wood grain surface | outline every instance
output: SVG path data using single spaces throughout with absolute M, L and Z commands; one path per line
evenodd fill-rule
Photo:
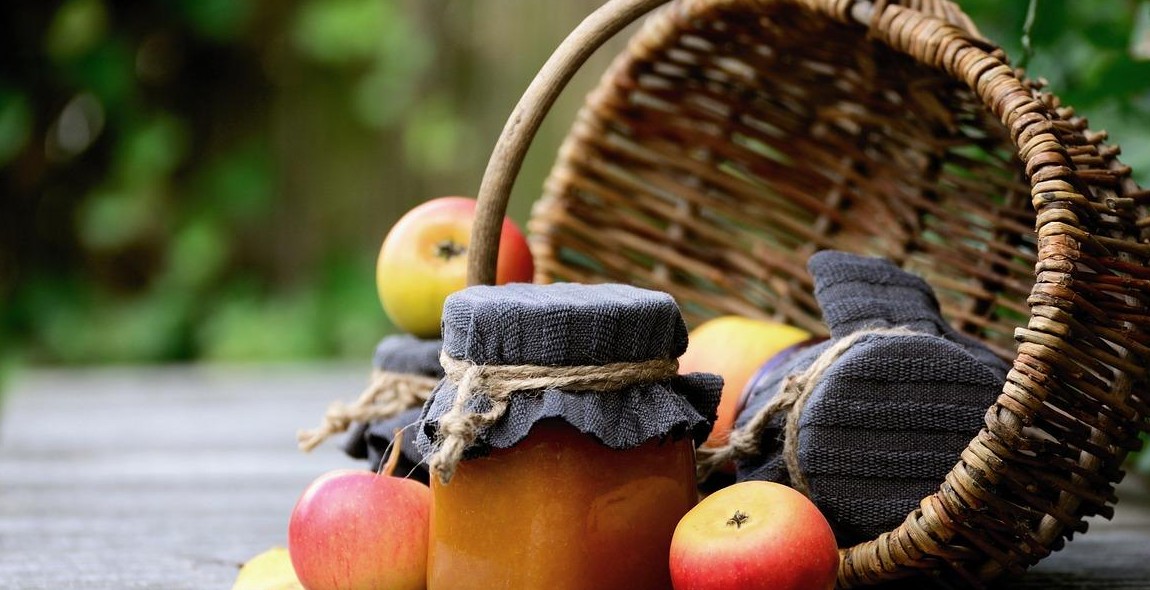
M 295 430 L 314 425 L 331 399 L 351 399 L 367 381 L 367 367 L 322 365 L 281 367 L 128 369 L 27 372 L 16 376 L 5 394 L 0 412 L 0 590 L 205 590 L 230 588 L 240 563 L 265 549 L 286 543 L 287 519 L 295 499 L 311 479 L 328 469 L 362 465 L 344 457 L 331 441 L 308 456 L 295 450 Z M 1144 481 L 1129 477 L 1120 490 L 1115 520 L 1091 522 L 1091 530 L 1017 580 L 1004 581 L 997 587 L 1016 589 L 1150 588 L 1150 494 Z M 924 588 L 922 581 L 898 587 Z

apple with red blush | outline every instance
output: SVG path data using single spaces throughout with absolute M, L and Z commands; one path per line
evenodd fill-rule
M 435 338 L 439 336 L 443 303 L 448 294 L 466 287 L 467 260 L 472 228 L 476 216 L 477 200 L 465 197 L 451 196 L 429 200 L 408 211 L 394 224 L 385 237 L 377 260 L 376 281 L 381 304 L 394 325 L 403 331 L 421 338 Z M 496 274 L 496 284 L 532 281 L 534 272 L 533 260 L 525 236 L 510 219 L 505 216 L 501 228 Z
M 674 590 L 831 590 L 835 586 L 840 558 L 834 534 L 827 520 L 807 497 L 790 487 L 767 481 L 743 481 L 721 489 L 704 498 L 680 520 L 672 538 L 669 561 Z
M 289 523 L 288 546 L 291 562 L 299 580 L 307 590 L 425 590 L 431 496 L 429 488 L 420 482 L 365 470 L 342 469 L 329 472 L 319 477 L 306 488 L 293 509 Z

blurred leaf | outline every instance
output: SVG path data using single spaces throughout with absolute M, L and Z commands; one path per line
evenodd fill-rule
M 40 327 L 40 335 L 45 346 L 65 362 L 154 362 L 175 357 L 180 344 L 177 337 L 182 332 L 180 325 L 186 321 L 188 302 L 179 298 L 151 296 L 129 299 L 101 299 L 92 306 L 73 306 L 57 308 L 48 313 Z
M 374 66 L 354 90 L 359 112 L 364 121 L 379 127 L 402 120 L 407 110 L 420 97 L 419 78 L 433 63 L 435 50 L 426 37 L 419 33 L 415 24 L 406 17 L 386 20 L 386 27 L 379 31 L 377 52 Z
M 47 30 L 45 41 L 47 53 L 54 59 L 61 60 L 72 58 L 87 52 L 104 37 L 107 27 L 107 12 L 102 0 L 68 0 L 57 9 Z
M 123 247 L 141 238 L 149 232 L 159 228 L 168 190 L 166 184 L 169 176 L 183 158 L 187 148 L 186 133 L 181 122 L 170 115 L 162 114 L 153 117 L 128 131 L 117 147 L 115 177 L 108 180 L 105 186 L 96 190 L 81 204 L 78 217 L 81 240 L 87 247 L 98 250 L 112 250 Z
M 211 360 L 263 361 L 311 358 L 334 355 L 347 358 L 369 359 L 378 340 L 394 330 L 381 309 L 375 290 L 373 257 L 357 256 L 332 256 L 321 266 L 322 272 L 305 287 L 294 291 L 268 294 L 251 283 L 233 286 L 226 297 L 220 298 L 221 304 L 208 312 L 207 318 L 198 326 L 197 339 L 204 358 Z
M 1079 7 L 1076 24 L 1093 47 L 1101 51 L 1109 50 L 1124 52 L 1128 49 L 1133 31 L 1133 17 L 1128 0 L 1111 0 L 1097 3 L 1115 5 L 1108 8 L 1091 3 L 1076 2 L 1074 6 Z M 1087 14 L 1095 17 L 1090 19 Z
M 264 142 L 256 139 L 221 154 L 201 166 L 201 171 L 191 182 L 191 189 L 194 200 L 203 204 L 229 220 L 246 220 L 255 218 L 267 213 L 271 206 L 274 195 L 276 173 L 270 151 Z
M 1096 78 L 1090 82 L 1098 88 L 1097 94 L 1111 100 L 1144 95 L 1150 90 L 1150 61 L 1142 62 L 1132 60 L 1125 52 L 1119 53 L 1115 52 L 1096 73 Z
M 33 115 L 28 99 L 24 95 L 5 90 L 0 90 L 0 167 L 2 167 L 18 155 L 24 148 L 31 134 Z
M 89 90 L 98 97 L 103 104 L 119 109 L 128 107 L 127 99 L 134 90 L 135 80 L 135 60 L 133 52 L 121 39 L 106 38 L 87 53 L 63 66 L 60 71 L 70 83 L 79 89 Z
M 228 234 L 211 217 L 192 221 L 175 233 L 167 254 L 166 269 L 161 281 L 165 287 L 197 292 L 219 277 L 229 259 L 231 243 Z
M 366 65 L 364 72 L 353 87 L 353 107 L 359 121 L 371 127 L 380 128 L 400 122 L 417 98 L 419 76 L 426 70 L 434 54 L 434 49 L 418 29 L 409 14 L 399 10 L 393 0 L 313 0 L 302 6 L 295 23 L 293 38 L 298 51 L 316 61 L 333 66 Z
M 354 88 L 353 97 L 354 112 L 358 121 L 369 127 L 381 129 L 401 122 L 416 101 L 411 84 L 406 80 L 383 68 L 375 68 L 361 79 Z
M 381 128 L 399 123 L 404 123 L 411 110 L 419 101 L 417 79 L 426 62 L 430 62 L 430 52 L 424 53 L 414 51 L 400 54 L 411 58 L 397 65 L 389 60 L 383 60 L 359 81 L 353 90 L 355 111 L 360 121 L 372 127 Z
M 1031 76 L 1046 78 L 1050 83 L 1050 89 L 1066 100 L 1067 90 L 1078 89 L 1089 92 L 1089 88 L 1082 85 L 1081 80 L 1089 75 L 1088 71 L 1097 67 L 1098 56 L 1079 33 L 1069 33 L 1058 38 L 1056 42 L 1045 48 L 1037 49 L 1028 68 Z M 1071 103 L 1080 105 L 1081 101 Z
M 324 346 L 317 334 L 323 334 L 315 292 L 304 290 L 295 292 L 277 294 L 235 293 L 219 301 L 199 327 L 197 338 L 205 360 L 261 361 L 314 358 L 324 353 Z
M 113 250 L 122 248 L 142 237 L 148 230 L 156 217 L 155 208 L 155 199 L 148 188 L 138 188 L 134 190 L 102 191 L 91 195 L 81 207 L 78 217 L 80 237 L 84 245 L 94 250 Z
M 399 14 L 390 0 L 310 0 L 301 6 L 296 19 L 292 37 L 296 46 L 303 54 L 316 61 L 335 64 L 369 60 L 376 55 L 380 38 L 386 36 L 385 31 L 394 31 L 396 21 L 402 21 L 403 15 Z
M 334 355 L 347 358 L 369 359 L 379 339 L 395 330 L 381 307 L 376 290 L 374 257 L 342 257 L 333 257 L 323 265 L 324 271 L 320 290 L 321 302 L 320 308 Z
M 460 118 L 453 110 L 449 102 L 440 95 L 423 101 L 413 109 L 404 131 L 404 147 L 408 160 L 419 170 L 426 173 L 441 173 L 451 169 L 458 160 L 464 124 Z
M 185 156 L 188 148 L 188 132 L 184 122 L 166 113 L 162 113 L 152 117 L 128 130 L 126 136 L 121 142 L 117 156 L 117 172 L 120 182 L 136 186 L 153 182 L 171 174 Z
M 219 42 L 225 42 L 238 38 L 243 33 L 255 10 L 255 0 L 178 0 L 178 8 L 185 15 L 195 31 L 204 37 Z

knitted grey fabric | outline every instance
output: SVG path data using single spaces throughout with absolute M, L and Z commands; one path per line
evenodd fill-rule
M 917 333 L 910 335 L 863 335 L 823 375 L 806 402 L 799 423 L 798 460 L 810 486 L 811 498 L 833 524 L 841 543 L 853 544 L 897 527 L 925 496 L 935 492 L 966 446 L 983 425 L 984 414 L 999 393 L 1008 368 L 1005 362 L 974 340 L 955 331 L 942 318 L 933 292 L 924 281 L 881 259 L 824 250 L 811 258 L 808 267 L 815 281 L 815 294 L 832 335 L 831 339 L 798 352 L 752 382 L 744 410 L 737 416 L 736 427 L 744 424 L 778 392 L 787 376 L 801 372 L 835 341 L 863 329 L 904 326 Z M 779 439 L 784 421 L 777 418 L 761 441 L 763 455 L 737 464 L 737 478 L 789 482 Z
M 452 357 L 481 365 L 580 366 L 674 358 L 685 352 L 688 333 L 674 299 L 664 293 L 615 284 L 589 285 L 563 283 L 546 285 L 520 284 L 469 287 L 446 298 L 442 323 L 445 352 Z M 536 422 L 549 418 L 559 418 L 614 449 L 632 448 L 652 439 L 692 437 L 700 444 L 705 439 L 714 420 L 722 383 L 718 376 L 699 373 L 672 377 L 662 382 L 638 384 L 616 392 L 600 393 L 550 389 L 513 395 L 507 413 L 467 450 L 465 458 L 479 456 L 494 448 L 508 448 L 521 441 Z M 437 386 L 425 408 L 417 444 L 426 457 L 438 446 L 438 419 L 450 410 L 458 388 L 446 378 Z M 467 407 L 475 413 L 490 408 L 487 398 L 476 395 Z
M 942 318 L 937 300 L 931 287 L 920 278 L 903 270 L 888 260 L 881 258 L 867 257 L 836 251 L 822 251 L 812 256 L 808 263 L 808 269 L 815 281 L 815 295 L 833 338 L 841 338 L 862 329 L 903 326 L 913 331 L 942 337 L 960 346 L 973 357 L 989 367 L 1001 367 L 1005 379 L 1006 364 L 990 350 L 974 339 L 956 330 Z
M 374 421 L 369 424 L 359 423 L 352 427 L 343 447 L 345 452 L 353 458 L 368 460 L 374 470 L 378 470 L 397 429 L 406 428 L 401 447 L 402 455 L 397 466 L 396 475 L 406 475 L 410 472 L 413 478 L 426 482 L 428 478 L 427 469 L 421 463 L 422 455 L 415 446 L 415 424 L 419 419 L 421 408 L 416 407 L 390 418 Z M 373 356 L 373 365 L 377 370 L 417 375 L 437 379 L 443 378 L 444 371 L 439 361 L 439 352 L 443 342 L 438 339 L 422 339 L 406 334 L 387 336 L 378 343 Z

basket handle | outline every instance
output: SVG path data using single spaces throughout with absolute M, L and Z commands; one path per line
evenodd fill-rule
M 478 202 L 468 257 L 468 285 L 494 284 L 501 226 L 513 185 L 529 146 L 545 116 L 562 90 L 592 53 L 622 29 L 669 0 L 609 0 L 580 23 L 557 48 L 535 77 L 510 115 L 494 148 L 483 177 L 477 197 Z

